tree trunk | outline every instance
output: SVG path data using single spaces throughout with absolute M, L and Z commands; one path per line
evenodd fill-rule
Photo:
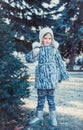
M 1 109 L 0 110 L 0 130 L 5 130 L 5 127 L 7 126 L 5 126 L 8 121 L 8 117 L 6 111 L 5 111 Z
M 68 65 L 68 69 L 69 71 L 73 71 L 73 68 L 75 63 L 76 51 L 74 47 L 73 46 L 72 52 L 70 56 L 70 61 Z

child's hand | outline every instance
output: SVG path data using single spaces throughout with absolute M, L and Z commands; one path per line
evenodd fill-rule
M 38 48 L 42 45 L 38 42 L 34 42 L 32 45 L 32 49 Z
M 36 57 L 38 54 L 40 49 L 38 48 L 34 48 L 33 51 L 33 57 Z

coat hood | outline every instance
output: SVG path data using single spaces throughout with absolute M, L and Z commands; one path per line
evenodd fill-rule
M 50 33 L 52 35 L 53 39 L 53 44 L 55 48 L 58 48 L 59 47 L 59 43 L 58 42 L 54 40 L 54 35 L 52 29 L 48 27 L 44 27 L 46 28 L 41 29 L 39 33 L 39 36 L 40 44 L 42 44 L 42 40 L 43 36 L 47 33 Z

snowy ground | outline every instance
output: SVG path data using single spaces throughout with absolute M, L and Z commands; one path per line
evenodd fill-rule
M 38 125 L 32 126 L 26 125 L 28 126 L 24 129 L 27 130 L 83 130 L 83 72 L 72 72 L 70 73 L 71 77 L 69 81 L 65 81 L 58 85 L 58 87 L 56 89 L 55 96 L 56 96 L 55 100 L 56 104 L 57 113 L 58 127 L 56 128 L 54 128 L 49 125 L 48 119 L 49 115 L 48 117 L 49 110 L 48 112 L 48 106 L 47 102 L 45 103 L 44 112 L 44 119 L 43 123 L 42 123 Z M 31 95 L 28 99 L 24 99 L 25 103 L 24 107 L 27 111 L 28 114 L 30 114 L 30 117 L 34 115 L 35 113 L 36 104 L 37 100 L 36 90 L 34 88 L 34 69 L 36 68 L 30 65 L 29 66 L 31 70 L 30 71 L 31 76 L 29 80 L 31 84 L 30 87 Z

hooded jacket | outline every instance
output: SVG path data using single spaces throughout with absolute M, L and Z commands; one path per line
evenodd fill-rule
M 65 65 L 64 67 L 64 63 L 58 50 L 58 49 L 55 48 L 53 44 L 49 46 L 42 46 L 39 48 L 39 52 L 37 56 L 35 57 L 33 57 L 33 50 L 26 55 L 26 58 L 27 62 L 33 62 L 37 60 L 38 60 L 38 65 L 36 66 L 35 75 L 35 85 L 34 83 L 35 88 L 40 89 L 54 89 L 57 85 L 57 83 L 63 81 L 61 80 L 65 80 L 69 78 L 69 75 L 67 71 Z
M 36 60 L 38 61 L 38 65 L 36 66 L 35 75 L 35 80 L 34 87 L 38 89 L 55 89 L 55 88 L 57 85 L 57 83 L 63 81 L 61 80 L 65 80 L 69 78 L 69 75 L 64 64 L 64 63 L 58 50 L 58 45 L 53 39 L 53 43 L 48 46 L 46 46 L 42 44 L 39 45 L 41 46 L 34 47 L 32 51 L 27 54 L 26 55 L 26 61 L 29 62 L 35 62 Z M 46 32 L 46 28 L 40 31 L 40 36 L 39 34 L 40 40 L 41 42 L 41 39 L 44 35 L 45 33 L 50 32 L 54 38 L 52 31 L 48 27 Z M 36 51 L 34 50 L 37 50 L 37 53 L 35 54 Z

